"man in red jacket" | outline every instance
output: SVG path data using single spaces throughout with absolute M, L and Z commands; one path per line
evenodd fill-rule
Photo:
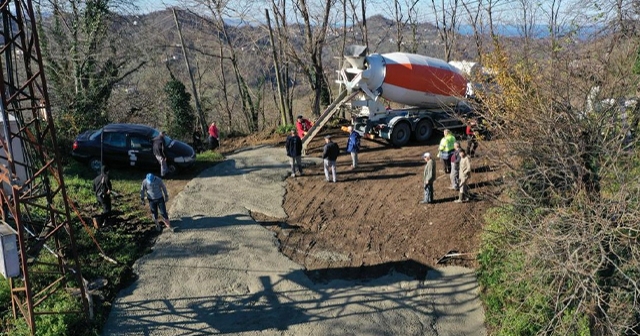
M 303 138 L 313 125 L 308 119 L 302 118 L 304 117 L 300 114 L 297 118 L 296 127 L 299 138 Z

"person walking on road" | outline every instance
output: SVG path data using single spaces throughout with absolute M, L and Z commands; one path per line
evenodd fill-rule
M 433 203 L 434 199 L 434 192 L 433 185 L 435 180 L 436 174 L 436 165 L 435 161 L 431 157 L 431 153 L 427 152 L 423 154 L 423 158 L 426 163 L 423 174 L 423 181 L 424 197 L 420 204 L 428 204 Z
M 451 185 L 449 189 L 455 190 L 459 190 L 459 181 L 460 159 L 460 154 L 461 146 L 459 142 L 455 142 L 454 147 L 454 151 L 450 157 L 451 165 L 451 170 L 450 175 Z
M 103 165 L 101 168 L 101 172 L 93 181 L 93 190 L 96 196 L 98 202 L 102 208 L 102 213 L 96 218 L 97 222 L 94 222 L 94 225 L 99 227 L 105 224 L 105 222 L 112 210 L 111 197 L 112 190 L 112 186 L 109 175 L 109 171 L 108 167 Z
M 357 168 L 358 162 L 358 153 L 360 149 L 360 143 L 361 137 L 359 133 L 354 130 L 352 126 L 348 126 L 349 137 L 347 141 L 347 150 L 351 155 L 352 162 L 351 169 Z
M 160 221 L 158 215 L 159 210 L 164 225 L 169 229 L 172 229 L 166 208 L 166 202 L 170 199 L 165 185 L 161 178 L 149 173 L 142 182 L 140 192 L 140 196 L 142 204 L 145 205 L 145 198 L 149 200 L 149 205 L 156 228 L 157 232 L 161 230 Z
M 460 154 L 461 159 L 460 162 L 460 173 L 459 171 L 460 187 L 459 198 L 453 202 L 460 203 L 469 201 L 469 192 L 468 188 L 469 188 L 468 184 L 471 177 L 471 165 L 469 157 L 466 154 L 465 150 L 461 149 Z
M 299 138 L 303 138 L 313 125 L 308 119 L 304 118 L 303 118 L 302 114 L 297 116 L 296 127 Z
M 324 139 L 325 139 L 325 144 L 322 155 L 324 167 L 324 172 L 327 183 L 330 181 L 329 170 L 331 170 L 332 174 L 332 179 L 333 183 L 337 182 L 336 162 L 340 151 L 339 147 L 336 143 L 331 141 L 331 136 L 327 135 Z
M 300 137 L 296 133 L 296 129 L 291 129 L 290 134 L 287 138 L 285 144 L 286 151 L 287 155 L 290 159 L 291 171 L 291 176 L 296 178 L 296 173 L 295 169 L 297 166 L 298 172 L 298 176 L 302 176 L 302 166 L 301 162 L 302 148 L 302 141 Z
M 219 147 L 219 132 L 215 121 L 210 124 L 208 130 L 209 135 L 208 139 L 209 150 L 214 150 Z
M 454 150 L 454 145 L 456 141 L 455 136 L 446 128 L 443 133 L 444 133 L 444 137 L 440 141 L 438 157 L 443 161 L 444 167 L 444 172 L 448 175 L 451 171 L 451 164 L 450 157 Z
M 153 152 L 160 165 L 161 169 L 161 176 L 164 177 L 169 173 L 169 167 L 168 169 L 167 159 L 165 151 L 165 134 L 162 130 L 159 135 L 152 139 L 153 147 Z

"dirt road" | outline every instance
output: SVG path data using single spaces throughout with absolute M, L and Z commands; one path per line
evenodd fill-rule
M 396 272 L 368 280 L 346 280 L 340 277 L 325 277 L 323 282 L 313 282 L 314 274 L 305 272 L 304 268 L 280 253 L 278 241 L 272 232 L 253 220 L 249 213 L 257 213 L 266 218 L 285 219 L 287 215 L 283 206 L 288 168 L 282 148 L 262 148 L 242 150 L 191 181 L 175 199 L 170 211 L 173 223 L 180 228 L 176 233 L 165 232 L 158 239 L 152 253 L 139 260 L 134 267 L 139 279 L 117 297 L 103 335 L 200 335 L 223 334 L 298 335 L 484 335 L 483 312 L 477 296 L 477 286 L 472 270 L 459 267 L 430 269 L 418 278 L 401 273 L 405 269 L 427 269 L 424 264 L 408 259 L 391 264 Z M 317 254 L 331 258 L 330 250 L 325 249 Z M 287 224 L 273 222 L 281 228 L 287 228 Z

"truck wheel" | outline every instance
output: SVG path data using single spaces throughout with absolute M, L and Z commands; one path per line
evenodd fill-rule
M 394 126 L 392 132 L 390 140 L 393 145 L 398 147 L 406 145 L 408 142 L 411 134 L 410 125 L 405 122 L 400 122 Z
M 426 142 L 431 136 L 433 132 L 433 126 L 430 120 L 426 119 L 422 119 L 424 120 L 419 121 L 417 125 L 413 134 L 414 139 L 418 142 Z

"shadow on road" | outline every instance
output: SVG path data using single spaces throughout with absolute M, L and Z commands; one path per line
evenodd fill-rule
M 403 309 L 425 321 L 432 320 L 455 305 L 459 306 L 477 300 L 477 290 L 473 273 L 448 275 L 412 260 L 379 265 L 318 270 L 311 272 L 296 270 L 282 276 L 259 276 L 260 290 L 253 293 L 216 295 L 200 297 L 175 297 L 164 299 L 119 303 L 118 312 L 127 312 L 127 316 L 113 316 L 120 322 L 119 329 L 136 334 L 151 334 L 168 328 L 180 334 L 225 334 L 273 329 L 284 331 L 295 325 L 306 323 L 333 320 L 339 325 L 342 318 L 356 315 L 391 314 Z M 415 287 L 400 284 L 417 278 L 428 281 Z M 471 304 L 468 309 L 447 316 L 461 316 L 481 308 Z M 445 291 L 448 296 L 463 294 L 458 300 L 450 301 L 439 298 Z M 281 285 L 286 282 L 293 282 L 300 286 Z M 169 321 L 165 322 L 159 319 L 170 314 Z M 315 283 L 312 278 L 321 281 Z

